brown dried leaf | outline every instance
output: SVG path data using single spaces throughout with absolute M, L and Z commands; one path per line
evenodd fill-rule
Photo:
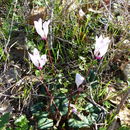
M 121 124 L 127 125 L 130 126 L 130 109 L 126 108 L 128 107 L 123 107 L 120 111 L 118 115 L 119 119 L 120 117 Z
M 28 17 L 27 18 L 27 23 L 31 25 L 35 24 L 34 23 L 34 21 L 36 21 L 40 18 L 42 18 L 44 21 L 46 19 L 47 13 L 47 8 L 45 7 L 41 7 L 37 8 L 33 8 L 30 13 Z
M 107 96 L 105 100 L 110 100 L 110 102 L 112 102 L 114 104 L 118 105 L 120 103 L 121 99 L 122 96 L 120 95 L 118 95 L 118 90 L 115 89 L 114 86 L 109 86 L 108 88 L 108 92 Z

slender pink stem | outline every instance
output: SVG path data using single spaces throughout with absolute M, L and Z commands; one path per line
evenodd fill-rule
M 54 99 L 54 98 L 51 93 L 50 94 L 48 87 L 43 83 L 45 82 L 41 81 L 42 82 L 44 86 L 48 96 L 49 96 L 52 101 L 52 102 L 55 107 L 58 114 L 60 115 L 60 112 L 53 99 Z M 44 76 L 41 70 L 40 70 L 42 78 L 42 80 L 44 80 Z

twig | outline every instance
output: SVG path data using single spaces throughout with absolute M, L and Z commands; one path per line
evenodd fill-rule
M 50 29 L 50 35 L 49 44 L 49 48 L 52 49 L 53 47 L 53 40 L 54 42 L 53 38 L 54 40 L 53 35 L 53 23 L 52 25 L 53 17 L 54 14 L 53 13 L 54 4 L 54 0 L 51 0 L 51 10 L 50 11 L 51 17 L 50 22 L 51 20 Z
M 53 36 L 56 38 L 61 41 L 65 43 L 68 43 L 73 46 L 75 45 L 76 48 L 76 45 L 69 41 L 56 36 Z
M 121 100 L 119 105 L 117 107 L 116 114 L 118 114 L 123 105 L 126 101 L 130 93 L 130 89 L 129 87 L 126 93 L 125 93 Z
M 123 105 L 126 101 L 130 93 L 130 89 L 129 87 L 126 93 L 125 93 L 117 107 L 115 114 L 117 114 L 115 115 L 119 114 L 120 110 L 121 109 Z M 115 130 L 115 127 L 117 123 L 117 117 L 116 115 L 114 120 L 108 129 L 109 130 Z
M 12 30 L 14 21 L 14 16 L 15 12 L 14 10 L 13 14 L 10 27 L 10 30 L 7 42 L 5 46 L 5 49 L 4 50 L 7 55 L 6 64 L 5 62 L 4 69 L 4 73 L 6 70 L 7 66 L 7 62 L 9 59 L 9 55 L 7 47 L 8 47 L 11 37 Z M 15 10 L 18 0 L 15 0 L 14 4 L 14 8 Z
M 104 111 L 108 114 L 109 112 L 102 106 L 98 104 L 93 100 L 87 97 L 86 98 L 87 100 L 95 106 L 100 108 L 100 109 Z
M 112 17 L 111 11 L 111 7 L 110 5 L 109 10 L 107 7 L 104 1 L 102 0 L 101 1 L 102 3 L 105 8 L 109 14 L 109 22 L 113 16 Z M 111 2 L 110 3 L 111 5 Z
M 48 41 L 46 39 L 46 47 L 48 52 L 50 64 L 52 65 L 53 63 L 51 54 Z
M 98 107 L 108 114 L 109 112 L 103 107 L 95 102 L 93 97 L 91 85 L 92 84 L 88 83 L 88 87 L 90 92 L 90 98 L 92 99 L 90 99 L 87 97 L 86 97 L 88 101 L 92 103 L 94 105 Z M 95 73 L 95 77 L 93 78 L 93 82 L 94 81 L 96 77 L 101 66 L 103 61 L 103 58 L 102 58 L 96 72 Z

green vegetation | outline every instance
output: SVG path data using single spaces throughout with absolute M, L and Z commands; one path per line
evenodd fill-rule
M 8 2 L 0 1 L 0 16 L 1 14 L 0 23 L 0 130 L 23 130 L 62 129 L 69 130 L 78 129 L 113 130 L 129 130 L 130 128 L 130 75 L 130 64 L 129 60 L 130 50 L 130 23 L 129 25 L 130 4 L 128 0 L 112 0 L 58 0 L 8 0 Z M 48 27 L 49 27 L 49 32 L 47 36 L 41 37 L 38 34 L 34 25 L 34 21 L 38 21 L 40 17 L 44 22 L 50 20 Z M 110 43 L 106 53 L 99 58 L 100 52 L 96 53 L 95 43 L 102 35 L 106 42 L 110 40 Z M 38 58 L 35 54 L 34 59 L 30 57 L 31 53 L 33 57 L 33 51 L 36 47 L 42 57 Z M 77 85 L 75 77 L 77 73 L 81 75 L 81 84 Z M 42 55 L 47 55 L 47 59 L 41 68 L 40 64 L 43 62 Z M 79 12 L 81 8 L 84 13 L 83 17 Z

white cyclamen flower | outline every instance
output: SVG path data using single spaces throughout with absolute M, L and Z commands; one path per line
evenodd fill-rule
M 96 36 L 96 42 L 95 47 L 94 54 L 96 58 L 97 59 L 101 59 L 105 54 L 107 52 L 110 41 L 109 37 L 104 37 L 104 39 L 102 35 L 99 37 Z
M 86 15 L 85 14 L 81 8 L 79 11 L 79 15 L 82 17 Z
M 41 37 L 43 40 L 47 40 L 47 37 L 49 29 L 50 20 L 46 21 L 43 23 L 42 24 L 42 20 L 40 17 L 38 21 L 34 21 L 34 25 L 37 32 Z
M 33 51 L 33 55 L 29 53 L 30 58 L 32 62 L 38 69 L 42 69 L 42 67 L 46 64 L 47 60 L 47 58 L 46 54 L 42 55 L 43 56 L 40 56 L 39 51 L 35 48 Z
M 85 79 L 84 77 L 77 73 L 75 78 L 75 82 L 78 88 L 81 84 L 82 84 Z

